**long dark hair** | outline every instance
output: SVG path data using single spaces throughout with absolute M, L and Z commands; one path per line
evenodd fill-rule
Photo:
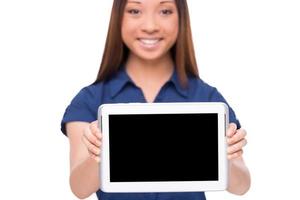
M 119 67 L 123 65 L 126 61 L 128 57 L 129 50 L 123 42 L 121 35 L 121 25 L 126 4 L 128 0 L 114 0 L 112 8 L 108 32 L 105 46 L 101 63 L 97 77 L 95 83 L 106 80 L 118 71 Z M 175 64 L 179 79 L 182 86 L 185 87 L 187 86 L 187 74 L 199 77 L 192 38 L 188 8 L 186 0 L 175 0 L 178 12 L 179 20 L 179 29 L 178 36 L 176 42 L 170 51 L 171 51 L 172 58 Z

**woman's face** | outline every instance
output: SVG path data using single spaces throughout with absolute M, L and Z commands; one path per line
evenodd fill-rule
M 174 0 L 128 0 L 124 11 L 124 15 L 122 23 L 122 39 L 126 46 L 130 49 L 131 53 L 140 58 L 146 60 L 156 60 L 166 56 L 170 49 L 176 41 L 178 33 L 178 13 L 176 5 Z

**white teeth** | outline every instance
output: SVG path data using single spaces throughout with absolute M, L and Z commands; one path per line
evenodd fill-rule
M 143 44 L 148 45 L 153 45 L 159 42 L 160 39 L 139 39 Z

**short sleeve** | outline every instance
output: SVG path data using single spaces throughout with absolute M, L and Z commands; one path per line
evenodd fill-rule
M 227 104 L 229 109 L 229 123 L 234 123 L 236 124 L 238 129 L 242 128 L 241 127 L 241 125 L 235 114 L 234 110 L 232 109 L 225 99 L 221 94 L 215 87 L 211 95 L 211 101 L 214 102 L 222 102 Z
M 66 109 L 61 122 L 61 131 L 66 135 L 67 135 L 66 130 L 66 123 L 73 121 L 77 121 L 90 122 L 95 121 L 97 117 L 96 112 L 93 108 L 93 95 L 86 86 L 85 88 L 81 89 L 79 93 L 73 98 L 70 104 Z

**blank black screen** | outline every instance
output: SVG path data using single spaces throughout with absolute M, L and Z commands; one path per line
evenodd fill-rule
M 218 180 L 218 119 L 217 114 L 210 114 L 145 114 L 123 115 L 109 115 L 110 159 L 110 181 L 113 182 L 166 181 L 214 181 Z

